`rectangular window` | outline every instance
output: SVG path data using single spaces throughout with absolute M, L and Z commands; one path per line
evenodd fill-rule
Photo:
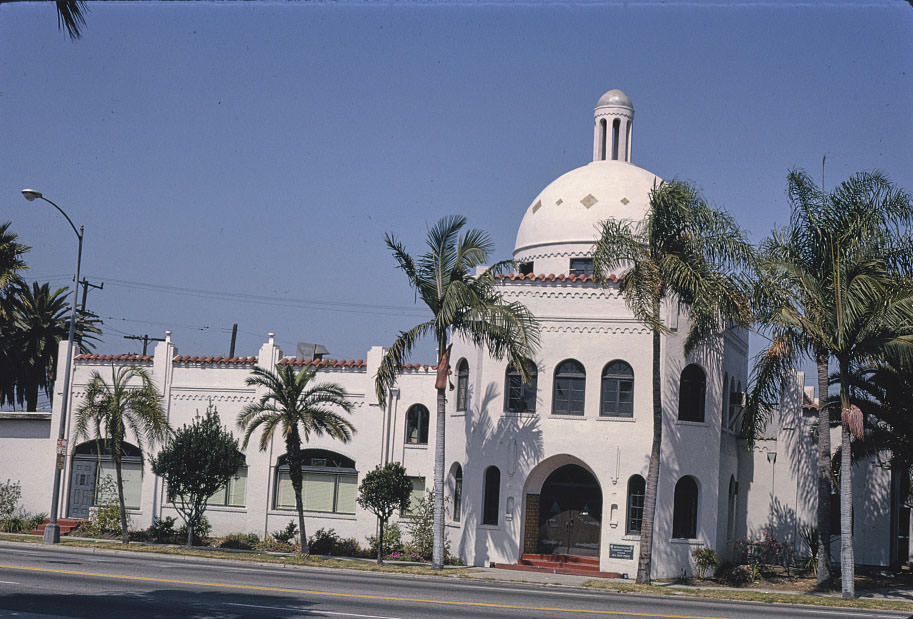
M 425 477 L 408 477 L 412 484 L 412 491 L 410 497 L 409 505 L 408 509 L 402 512 L 402 517 L 408 517 L 419 508 L 425 496 Z
M 555 388 L 553 414 L 584 415 L 585 385 L 585 379 L 574 377 L 557 377 L 555 380 Z
M 228 481 L 227 485 L 222 487 L 209 497 L 207 504 L 211 506 L 245 507 L 245 503 L 247 480 L 247 467 L 243 466 L 238 469 L 233 477 Z
M 585 276 L 592 276 L 594 273 L 594 263 L 592 258 L 571 258 L 569 272 L 570 275 Z
M 643 488 L 640 487 L 630 493 L 629 497 L 627 530 L 626 533 L 630 535 L 638 535 L 641 533 L 644 507 L 644 497 Z
M 304 509 L 308 511 L 331 513 L 354 514 L 357 480 L 357 474 L 349 473 L 330 473 L 307 471 L 303 471 L 302 490 L 302 501 Z M 284 467 L 279 470 L 277 477 L 275 496 L 275 509 L 295 509 L 296 505 L 294 492 L 288 470 Z
M 125 506 L 129 509 L 139 509 L 141 505 L 143 464 L 135 462 L 122 462 L 121 468 Z M 98 474 L 98 481 L 102 480 L 106 476 L 110 476 L 114 493 L 113 500 L 117 502 L 116 473 L 113 461 L 103 461 Z M 95 505 L 103 504 L 113 499 L 108 496 L 96 496 Z

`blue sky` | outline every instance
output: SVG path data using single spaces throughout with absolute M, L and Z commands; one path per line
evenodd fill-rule
M 100 353 L 137 352 L 139 345 L 122 335 L 161 335 L 170 328 L 182 354 L 227 354 L 232 323 L 239 323 L 238 354 L 254 354 L 270 330 L 289 355 L 299 340 L 323 343 L 336 358 L 363 358 L 370 345 L 383 345 L 425 316 L 383 243 L 384 232 L 394 232 L 414 251 L 421 251 L 426 228 L 445 214 L 459 213 L 494 237 L 498 258 L 510 257 L 519 221 L 533 197 L 552 179 L 592 158 L 592 108 L 603 91 L 620 87 L 636 105 L 633 162 L 665 178 L 692 179 L 713 203 L 733 213 L 756 242 L 787 217 L 784 176 L 795 165 L 820 175 L 821 156 L 827 154 L 827 186 L 859 170 L 881 169 L 899 184 L 913 191 L 913 8 L 899 0 L 863 3 L 710 2 L 377 4 L 349 3 L 91 3 L 84 38 L 73 42 L 58 31 L 52 3 L 0 4 L 0 214 L 30 246 L 28 278 L 69 285 L 75 261 L 75 238 L 64 220 L 46 204 L 24 202 L 19 189 L 34 186 L 86 227 L 83 273 L 105 290 L 90 291 L 88 307 L 106 319 Z M 431 361 L 433 349 L 426 345 L 419 360 Z

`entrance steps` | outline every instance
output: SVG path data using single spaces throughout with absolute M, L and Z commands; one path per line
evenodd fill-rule
M 599 561 L 597 557 L 557 554 L 523 554 L 517 564 L 495 564 L 496 568 L 515 570 L 557 574 L 588 576 L 595 578 L 620 578 L 621 574 L 614 572 L 599 572 Z
M 85 520 L 84 519 L 62 518 L 58 518 L 57 523 L 60 529 L 60 535 L 65 535 Z M 46 518 L 45 521 L 32 531 L 30 533 L 43 536 L 46 526 L 51 521 Z

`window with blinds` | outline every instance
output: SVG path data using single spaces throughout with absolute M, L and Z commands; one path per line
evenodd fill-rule
M 357 484 L 357 473 L 330 472 L 303 470 L 302 491 L 303 508 L 308 511 L 348 514 L 355 514 Z M 275 496 L 275 509 L 296 509 L 295 495 L 287 467 L 281 467 L 278 473 Z
M 248 471 L 247 466 L 242 466 L 236 471 L 234 476 L 230 479 L 226 485 L 222 487 L 209 497 L 207 504 L 209 506 L 218 506 L 241 507 L 245 506 L 246 491 Z
M 142 479 L 143 467 L 142 462 L 136 462 L 122 461 L 121 468 L 125 506 L 129 509 L 137 509 L 141 508 L 142 490 Z M 98 475 L 98 480 L 102 480 L 106 476 L 110 476 L 111 480 L 116 480 L 116 473 L 113 460 L 106 460 L 102 459 Z M 96 505 L 107 503 L 112 497 L 96 496 Z M 115 493 L 114 500 L 117 501 L 115 484 Z

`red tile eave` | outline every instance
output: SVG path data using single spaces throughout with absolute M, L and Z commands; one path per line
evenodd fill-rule
M 95 354 L 79 354 L 74 359 L 78 361 L 95 361 L 133 363 L 146 363 L 154 361 L 154 355 L 124 354 L 113 355 Z
M 279 361 L 279 365 L 291 365 L 297 367 L 314 367 L 318 369 L 324 368 L 343 369 L 362 369 L 366 367 L 366 362 L 363 360 L 348 360 L 326 359 L 315 360 L 307 359 L 300 359 L 293 357 L 286 357 Z
M 511 273 L 509 274 L 501 274 L 494 277 L 501 281 L 556 282 L 587 283 L 597 283 L 594 275 L 536 274 L 521 274 Z M 613 274 L 607 276 L 607 280 L 617 284 L 623 278 Z
M 174 364 L 191 364 L 204 365 L 229 366 L 251 366 L 256 365 L 258 361 L 258 357 L 254 356 L 231 357 L 213 356 L 204 356 L 178 355 L 173 358 Z

